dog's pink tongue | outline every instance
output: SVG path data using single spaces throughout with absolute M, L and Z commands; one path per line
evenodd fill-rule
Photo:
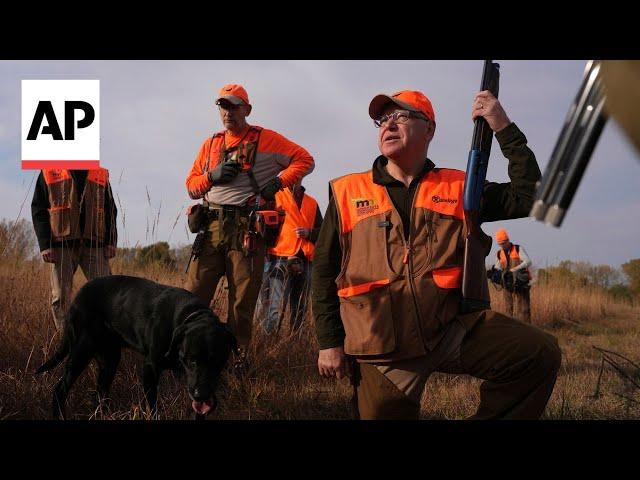
M 192 401 L 192 407 L 195 412 L 201 415 L 205 415 L 209 413 L 211 411 L 212 407 L 212 403 L 209 401 L 202 402 L 196 401 Z

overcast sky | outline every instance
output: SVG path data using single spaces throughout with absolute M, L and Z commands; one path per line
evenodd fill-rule
M 204 138 L 222 128 L 213 101 L 219 88 L 226 83 L 240 83 L 247 89 L 253 108 L 249 121 L 277 131 L 306 148 L 316 159 L 315 171 L 303 182 L 325 211 L 330 179 L 350 172 L 367 170 L 377 155 L 376 130 L 367 114 L 368 103 L 376 93 L 390 93 L 402 89 L 421 89 L 431 100 L 436 113 L 437 129 L 428 154 L 437 165 L 465 170 L 473 126 L 470 117 L 472 101 L 480 82 L 482 60 L 465 61 L 0 61 L 0 218 L 30 218 L 30 206 L 35 172 L 20 170 L 20 80 L 25 79 L 100 79 L 101 92 L 101 164 L 110 170 L 113 189 L 118 198 L 120 247 L 166 240 L 175 245 L 190 242 L 193 236 L 187 233 L 184 211 L 190 203 L 183 181 Z M 608 264 L 616 267 L 630 259 L 639 257 L 640 159 L 615 123 L 608 122 L 563 226 L 559 229 L 526 219 L 484 224 L 484 231 L 492 235 L 499 227 L 507 228 L 513 241 L 524 246 L 538 268 L 566 259 Z M 509 117 L 522 129 L 543 171 L 580 83 L 586 61 L 498 61 L 501 65 L 500 99 Z M 494 139 L 488 179 L 501 182 L 508 181 L 507 164 Z M 154 220 L 159 217 L 156 230 L 151 231 Z

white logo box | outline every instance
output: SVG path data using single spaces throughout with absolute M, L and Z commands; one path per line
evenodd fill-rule
M 22 80 L 22 90 L 21 149 L 22 169 L 47 169 L 51 168 L 70 169 L 95 169 L 100 167 L 100 94 L 99 80 Z M 36 111 L 40 102 L 51 102 L 56 121 L 63 139 L 55 139 L 51 133 L 42 133 L 47 127 L 55 129 L 55 125 L 45 115 L 37 129 L 37 136 L 35 140 L 27 140 L 34 121 L 37 126 Z M 91 124 L 83 128 L 78 128 L 78 123 L 85 119 L 85 112 L 80 109 L 73 110 L 73 132 L 66 128 L 65 102 L 87 102 L 93 109 L 95 115 Z

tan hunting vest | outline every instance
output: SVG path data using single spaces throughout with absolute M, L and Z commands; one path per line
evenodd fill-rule
M 69 170 L 51 169 L 43 170 L 44 179 L 47 186 L 50 206 L 49 215 L 52 234 L 55 241 L 72 240 L 83 238 L 98 242 L 104 242 L 105 228 L 105 213 L 104 209 L 108 176 L 108 170 L 102 168 L 88 171 L 83 198 L 79 199 L 75 184 Z M 81 236 L 80 219 L 81 202 L 84 202 L 84 226 Z
M 433 348 L 442 335 L 444 326 L 454 319 L 459 309 L 465 239 L 463 200 L 464 172 L 451 169 L 433 169 L 422 178 L 414 196 L 411 214 L 410 232 L 405 242 L 402 221 L 384 186 L 374 183 L 371 171 L 344 176 L 330 182 L 338 214 L 342 252 L 342 269 L 336 280 L 340 302 L 340 312 L 346 335 L 344 347 L 346 353 L 357 356 L 360 361 L 392 361 L 424 355 Z

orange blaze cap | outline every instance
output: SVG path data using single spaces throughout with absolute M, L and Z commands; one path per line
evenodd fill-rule
M 235 105 L 239 105 L 244 104 L 249 105 L 249 100 L 248 95 L 245 89 L 241 85 L 235 84 L 229 84 L 224 86 L 220 89 L 216 103 L 217 104 L 219 100 L 224 99 Z
M 496 242 L 499 243 L 509 241 L 509 237 L 507 231 L 504 229 L 498 229 L 495 234 Z
M 428 97 L 419 91 L 403 90 L 395 93 L 390 96 L 385 94 L 380 94 L 375 96 L 370 103 L 369 108 L 369 116 L 374 120 L 380 117 L 381 112 L 388 103 L 393 103 L 405 109 L 416 112 L 420 112 L 430 120 L 435 122 L 435 114 L 431 102 Z

